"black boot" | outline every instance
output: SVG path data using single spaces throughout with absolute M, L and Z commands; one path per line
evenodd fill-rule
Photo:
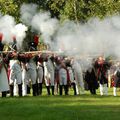
M 62 87 L 64 86 L 60 85 L 59 86 L 59 94 L 62 95 Z
M 47 90 L 47 94 L 50 95 L 50 86 L 46 86 Z
M 13 85 L 10 85 L 10 97 L 13 97 Z
M 30 86 L 27 85 L 27 94 L 30 94 Z
M 74 92 L 74 95 L 77 95 L 76 88 L 76 84 L 74 83 L 72 83 Z
M 54 95 L 54 86 L 51 86 L 52 91 L 52 95 Z
M 32 87 L 33 92 L 33 96 L 37 96 L 37 93 L 36 84 L 33 84 Z
M 93 94 L 96 95 L 96 90 L 97 89 L 93 88 Z
M 2 93 L 2 97 L 6 97 L 7 93 L 8 92 L 4 91 Z
M 90 93 L 93 94 L 93 91 L 91 87 L 90 89 Z
M 65 96 L 66 95 L 68 95 L 68 85 L 64 85 Z
M 42 83 L 39 83 L 38 86 L 39 91 L 39 95 L 42 95 Z
M 22 96 L 22 84 L 19 84 L 18 87 L 18 92 L 19 96 Z
M 36 83 L 36 92 L 38 96 L 39 94 L 39 83 Z

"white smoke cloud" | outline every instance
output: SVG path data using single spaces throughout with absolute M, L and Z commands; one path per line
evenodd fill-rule
M 16 36 L 17 44 L 18 48 L 20 48 L 24 39 L 26 36 L 26 32 L 28 29 L 24 24 L 18 23 L 20 24 L 15 25 L 12 32 L 14 32 L 12 33 Z
M 85 24 L 75 24 L 75 23 L 70 21 L 66 23 L 66 22 L 60 27 L 57 33 L 57 35 L 55 39 L 57 40 L 58 47 L 56 48 L 61 49 L 62 49 L 65 51 L 69 51 L 74 54 L 74 49 L 79 55 L 83 54 L 90 55 L 92 54 L 93 55 L 97 54 L 111 55 L 111 54 L 116 55 L 120 58 L 119 49 L 120 51 L 120 16 L 112 16 L 114 17 L 105 18 L 104 20 L 100 20 L 96 18 L 90 20 Z
M 21 17 L 21 21 L 27 25 L 30 26 L 31 22 L 32 19 L 35 14 L 36 14 L 38 6 L 35 4 L 30 3 L 32 4 L 26 4 L 24 3 L 21 7 L 20 11 Z
M 8 43 L 12 41 L 12 30 L 15 25 L 15 21 L 13 17 L 8 15 L 4 15 L 6 16 L 2 16 L 0 19 L 0 32 L 3 33 L 3 42 L 7 42 Z
M 31 24 L 32 28 L 38 31 L 40 32 L 38 33 L 41 33 L 43 38 L 45 42 L 46 43 L 51 44 L 51 36 L 53 36 L 58 27 L 59 23 L 58 25 L 58 20 L 53 18 L 52 19 L 49 12 L 41 12 L 37 14 L 33 17 Z
M 15 19 L 11 16 L 9 15 L 4 15 L 6 16 L 1 16 L 0 19 L 0 33 L 4 34 L 3 35 L 3 43 L 5 43 L 9 44 L 13 42 L 13 36 L 15 36 L 17 41 L 17 47 L 18 45 L 20 49 L 21 48 L 22 42 L 24 39 L 26 35 L 25 31 L 27 31 L 27 27 L 24 25 L 20 23 L 16 25 Z
M 46 44 L 49 44 L 52 49 L 52 37 L 57 29 L 59 25 L 59 23 L 57 19 L 53 18 L 51 18 L 51 16 L 49 12 L 37 11 L 38 6 L 35 4 L 23 4 L 21 7 L 21 19 L 23 22 L 24 23 L 31 27 L 31 30 L 37 32 L 39 34 L 41 34 L 41 36 Z
M 114 55 L 120 58 L 120 16 L 116 16 L 108 17 L 102 20 L 95 18 L 90 19 L 87 23 L 83 24 L 76 24 L 75 22 L 71 21 L 65 21 L 64 23 L 60 25 L 59 21 L 55 18 L 51 18 L 51 16 L 49 12 L 45 12 L 37 11 L 38 7 L 37 5 L 33 4 L 23 4 L 21 7 L 21 18 L 22 22 L 31 27 L 31 29 L 37 31 L 39 35 L 41 33 L 45 43 L 48 43 L 52 49 L 61 50 L 65 51 L 67 55 L 68 54 L 74 56 L 81 56 L 90 55 L 94 57 L 96 56 L 94 55 L 99 55 L 103 54 L 106 56 L 110 55 Z M 12 37 L 11 36 L 15 35 L 18 43 L 20 46 L 22 42 L 26 35 L 25 32 L 27 31 L 27 27 L 25 25 L 21 24 L 16 25 L 15 21 L 13 17 L 8 15 L 2 16 L 0 13 L 0 30 L 4 35 L 3 41 L 8 43 L 12 41 Z M 54 41 L 51 40 L 54 39 Z
M 37 5 L 33 4 L 23 4 L 21 8 L 21 13 L 22 17 L 21 17 L 24 22 L 29 24 L 29 26 L 31 26 L 33 30 L 38 31 L 38 33 L 41 33 L 45 43 L 46 43 L 50 44 L 51 48 L 58 50 L 61 50 L 66 51 L 67 54 L 82 56 L 85 55 L 90 55 L 92 56 L 104 54 L 106 56 L 111 55 L 115 55 L 119 57 L 120 59 L 120 52 L 119 54 L 120 46 L 119 48 L 120 42 L 120 33 L 119 35 L 120 29 L 120 16 L 118 16 L 108 17 L 103 20 L 97 19 L 99 18 L 94 18 L 90 19 L 87 23 L 83 24 L 77 24 L 72 21 L 67 21 L 60 25 L 58 20 L 54 18 L 51 18 L 51 16 L 49 12 L 38 12 L 37 9 Z M 51 36 L 54 40 L 54 45 L 51 39 Z M 31 9 L 32 7 L 30 6 L 34 6 L 33 9 Z M 27 22 L 25 21 L 28 20 Z

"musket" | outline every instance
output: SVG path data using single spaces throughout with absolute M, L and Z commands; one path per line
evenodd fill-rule
M 28 54 L 37 55 L 41 54 L 54 55 L 60 55 L 62 53 L 58 51 L 52 51 L 44 50 L 42 51 L 30 51 L 26 52 L 12 51 L 0 51 L 0 53 L 8 54 L 11 53 L 15 52 L 20 55 L 21 54 Z
M 48 50 L 44 51 L 46 50 L 42 51 L 33 51 L 23 52 L 21 53 L 27 54 L 31 53 L 32 54 L 39 54 L 43 53 L 52 54 L 57 53 L 52 51 L 46 51 Z

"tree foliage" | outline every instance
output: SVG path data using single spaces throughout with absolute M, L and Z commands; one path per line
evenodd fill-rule
M 49 5 L 52 11 L 54 11 L 55 14 L 56 12 L 58 16 L 59 14 L 59 18 L 63 21 L 67 19 L 78 21 L 80 21 L 84 22 L 88 20 L 89 18 L 94 17 L 105 18 L 103 17 L 115 14 L 118 14 L 120 10 L 120 0 L 57 0 L 54 2 L 53 2 L 54 0 L 49 0 Z
M 12 16 L 17 20 L 15 21 L 19 21 L 19 7 L 21 3 L 19 2 L 14 1 L 16 0 L 0 0 L 0 11 L 2 15 L 4 15 L 8 14 Z
M 112 15 L 115 14 L 119 14 L 120 8 L 120 0 L 0 0 L 0 11 L 3 15 L 8 14 L 13 16 L 16 20 L 17 21 L 19 21 L 20 15 L 20 7 L 24 2 L 27 3 L 34 3 L 38 5 L 40 9 L 46 10 L 51 12 L 52 17 L 55 17 L 63 21 L 67 19 L 73 20 L 77 22 L 78 21 L 85 22 L 91 18 L 92 17 L 96 17 L 103 18 L 106 16 Z

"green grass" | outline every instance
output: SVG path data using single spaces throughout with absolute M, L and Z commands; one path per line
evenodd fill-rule
M 112 89 L 110 89 L 109 94 L 108 96 L 101 96 L 99 95 L 99 91 L 97 91 L 98 95 L 90 95 L 88 91 L 87 91 L 85 95 L 73 96 L 73 91 L 71 91 L 71 95 L 67 96 L 46 96 L 45 93 L 46 95 L 45 90 L 43 96 L 31 97 L 32 96 L 27 97 L 23 97 L 19 98 L 20 97 L 8 98 L 0 98 L 0 120 L 119 120 L 120 118 L 120 91 L 118 91 L 119 96 L 115 97 L 113 97 L 112 93 Z

